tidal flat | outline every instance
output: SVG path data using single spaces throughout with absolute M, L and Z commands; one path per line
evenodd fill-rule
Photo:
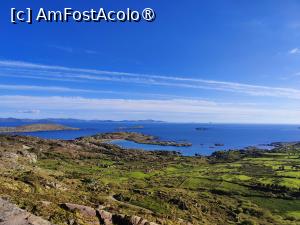
M 279 224 L 300 224 L 300 143 L 277 143 L 274 149 L 267 151 L 251 148 L 243 150 L 218 151 L 209 156 L 182 156 L 176 152 L 132 150 L 106 143 L 103 135 L 79 138 L 74 140 L 48 140 L 40 138 L 11 135 L 0 135 L 0 197 L 13 203 L 25 210 L 54 224 L 180 224 Z

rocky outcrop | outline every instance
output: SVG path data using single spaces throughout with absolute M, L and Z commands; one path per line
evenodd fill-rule
M 37 158 L 36 154 L 28 152 L 27 150 L 19 150 L 21 151 L 11 152 L 0 152 L 0 158 L 9 159 L 13 161 L 17 161 L 19 158 L 23 158 L 29 162 L 32 163 L 36 163 L 37 159 Z
M 90 141 L 99 140 L 104 140 L 108 141 L 115 140 L 123 140 L 132 141 L 136 143 L 143 144 L 157 145 L 164 146 L 184 147 L 188 147 L 193 145 L 192 144 L 188 142 L 183 142 L 169 141 L 161 140 L 157 137 L 140 133 L 132 132 L 116 132 L 114 133 L 105 133 L 96 135 L 89 137 L 78 138 L 77 140 L 86 140 Z
M 100 223 L 97 213 L 95 209 L 90 207 L 76 204 L 68 203 L 63 203 L 62 205 L 61 203 L 61 208 L 73 213 L 76 214 L 77 218 L 81 220 L 84 224 L 91 225 L 99 225 Z
M 0 198 L 0 225 L 51 225 L 51 223 L 41 218 L 29 213 L 28 212 L 17 207 L 16 205 L 12 204 L 5 200 Z
M 71 212 L 79 214 L 82 216 L 81 219 L 85 219 L 85 223 L 91 225 L 101 224 L 108 225 L 157 225 L 156 223 L 150 222 L 149 221 L 138 216 L 131 216 L 127 215 L 110 213 L 110 212 L 103 210 L 101 206 L 99 209 L 95 209 L 91 207 L 76 204 L 68 203 L 64 203 L 60 205 L 64 209 Z
M 112 213 L 110 213 L 104 210 L 98 210 L 99 215 L 98 213 L 98 215 L 101 223 L 104 224 L 108 225 L 113 224 L 112 222 L 114 220 L 112 219 L 113 217 Z
M 130 223 L 132 223 L 132 225 L 157 225 L 157 224 L 152 222 L 148 222 L 148 221 L 140 217 L 136 216 L 131 216 L 129 219 Z

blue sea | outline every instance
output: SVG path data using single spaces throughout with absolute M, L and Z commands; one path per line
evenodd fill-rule
M 84 121 L 76 122 L 62 122 L 63 125 L 81 128 L 81 130 L 75 131 L 55 131 L 43 132 L 23 133 L 23 135 L 29 135 L 49 139 L 54 139 L 71 140 L 83 136 L 87 136 L 105 132 L 118 132 L 120 127 L 128 127 L 132 128 L 140 125 L 144 128 L 123 130 L 121 131 L 140 132 L 146 134 L 157 136 L 162 140 L 179 141 L 183 141 L 192 143 L 192 147 L 176 147 L 138 144 L 128 141 L 113 141 L 114 144 L 117 144 L 125 148 L 137 148 L 147 150 L 173 150 L 181 152 L 184 155 L 190 156 L 195 154 L 208 155 L 217 150 L 240 149 L 251 146 L 255 146 L 264 149 L 271 148 L 267 145 L 274 142 L 287 142 L 300 141 L 300 130 L 298 125 L 257 125 L 235 124 L 182 124 L 174 123 L 152 122 L 147 122 L 143 123 L 139 122 L 94 122 Z M 14 126 L 25 125 L 29 123 L 1 122 L 0 126 Z M 215 146 L 219 144 L 224 146 Z M 196 128 L 202 128 L 197 130 Z

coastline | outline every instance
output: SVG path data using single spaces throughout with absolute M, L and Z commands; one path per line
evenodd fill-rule
M 97 143 L 116 147 L 128 151 L 135 151 L 159 153 L 163 153 L 173 155 L 178 155 L 184 157 L 198 157 L 211 158 L 221 154 L 224 155 L 230 154 L 232 152 L 238 152 L 245 156 L 251 155 L 254 152 L 258 153 L 271 152 L 276 152 L 282 148 L 289 148 L 292 146 L 300 146 L 300 141 L 284 142 L 275 142 L 268 144 L 260 144 L 263 146 L 269 146 L 273 148 L 259 148 L 256 146 L 248 146 L 243 148 L 239 148 L 233 149 L 231 148 L 213 151 L 208 155 L 197 153 L 194 155 L 185 155 L 180 151 L 176 150 L 177 147 L 182 147 L 181 144 L 177 145 L 175 141 L 164 141 L 158 140 L 155 145 L 151 142 L 144 143 L 128 138 L 115 138 L 115 134 L 119 137 L 120 132 L 113 132 L 111 133 L 101 133 L 94 135 L 88 136 L 84 136 L 70 140 L 46 139 L 29 135 L 27 136 L 21 135 L 18 133 L 0 133 L 0 137 L 3 136 L 8 136 L 23 138 L 36 138 L 40 140 L 47 141 L 61 142 L 74 143 L 85 141 L 90 142 L 96 141 Z M 123 140 L 143 145 L 149 145 L 165 147 L 164 146 L 174 147 L 174 149 L 167 150 L 161 149 L 157 149 L 149 150 L 141 148 L 130 148 L 124 147 L 118 144 L 112 143 L 115 141 L 125 141 Z M 121 135 L 126 134 L 134 134 L 134 137 L 152 137 L 152 136 L 139 133 L 121 132 Z M 114 138 L 107 138 L 109 137 L 114 137 Z M 187 145 L 183 147 L 188 147 Z M 151 141 L 155 141 L 155 139 Z M 167 144 L 170 143 L 170 145 Z
M 270 144 L 281 142 L 294 142 L 299 140 L 300 132 L 297 126 L 258 126 L 236 125 L 210 125 L 210 129 L 199 133 L 195 128 L 202 127 L 198 124 L 190 124 L 180 125 L 172 123 L 148 123 L 144 124 L 138 123 L 139 127 L 143 125 L 144 129 L 133 130 L 127 133 L 135 132 L 142 133 L 140 137 L 109 137 L 108 141 L 112 139 L 116 139 L 117 144 L 125 148 L 132 148 L 150 151 L 154 150 L 179 151 L 184 155 L 192 156 L 195 155 L 210 155 L 215 151 L 219 151 L 235 149 L 244 149 L 249 147 L 267 150 L 273 148 Z M 59 140 L 74 140 L 78 138 L 87 137 L 99 134 L 114 133 L 118 133 L 119 126 L 126 127 L 130 127 L 137 126 L 136 123 L 110 123 L 106 122 L 93 124 L 89 123 L 63 123 L 64 126 L 73 127 L 79 127 L 80 130 L 41 131 L 20 133 L 14 133 L 16 134 L 32 136 L 48 139 Z M 21 123 L 3 123 L 3 125 L 15 126 Z M 186 144 L 188 142 L 191 144 Z

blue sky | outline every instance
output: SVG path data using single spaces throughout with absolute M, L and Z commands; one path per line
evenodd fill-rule
M 1 3 L 0 18 L 0 117 L 37 118 L 50 118 L 110 119 L 114 120 L 133 119 L 151 119 L 180 122 L 265 123 L 300 123 L 300 2 L 291 0 L 257 1 L 205 1 L 193 0 L 168 2 L 151 0 L 105 1 L 34 1 L 8 1 Z M 10 23 L 10 11 L 12 7 L 19 9 L 31 8 L 35 11 L 41 7 L 51 10 L 60 10 L 66 7 L 82 10 L 96 9 L 103 7 L 109 10 L 116 10 L 129 8 L 141 10 L 149 6 L 156 11 L 157 17 L 153 23 L 48 23 L 20 24 L 14 25 Z

